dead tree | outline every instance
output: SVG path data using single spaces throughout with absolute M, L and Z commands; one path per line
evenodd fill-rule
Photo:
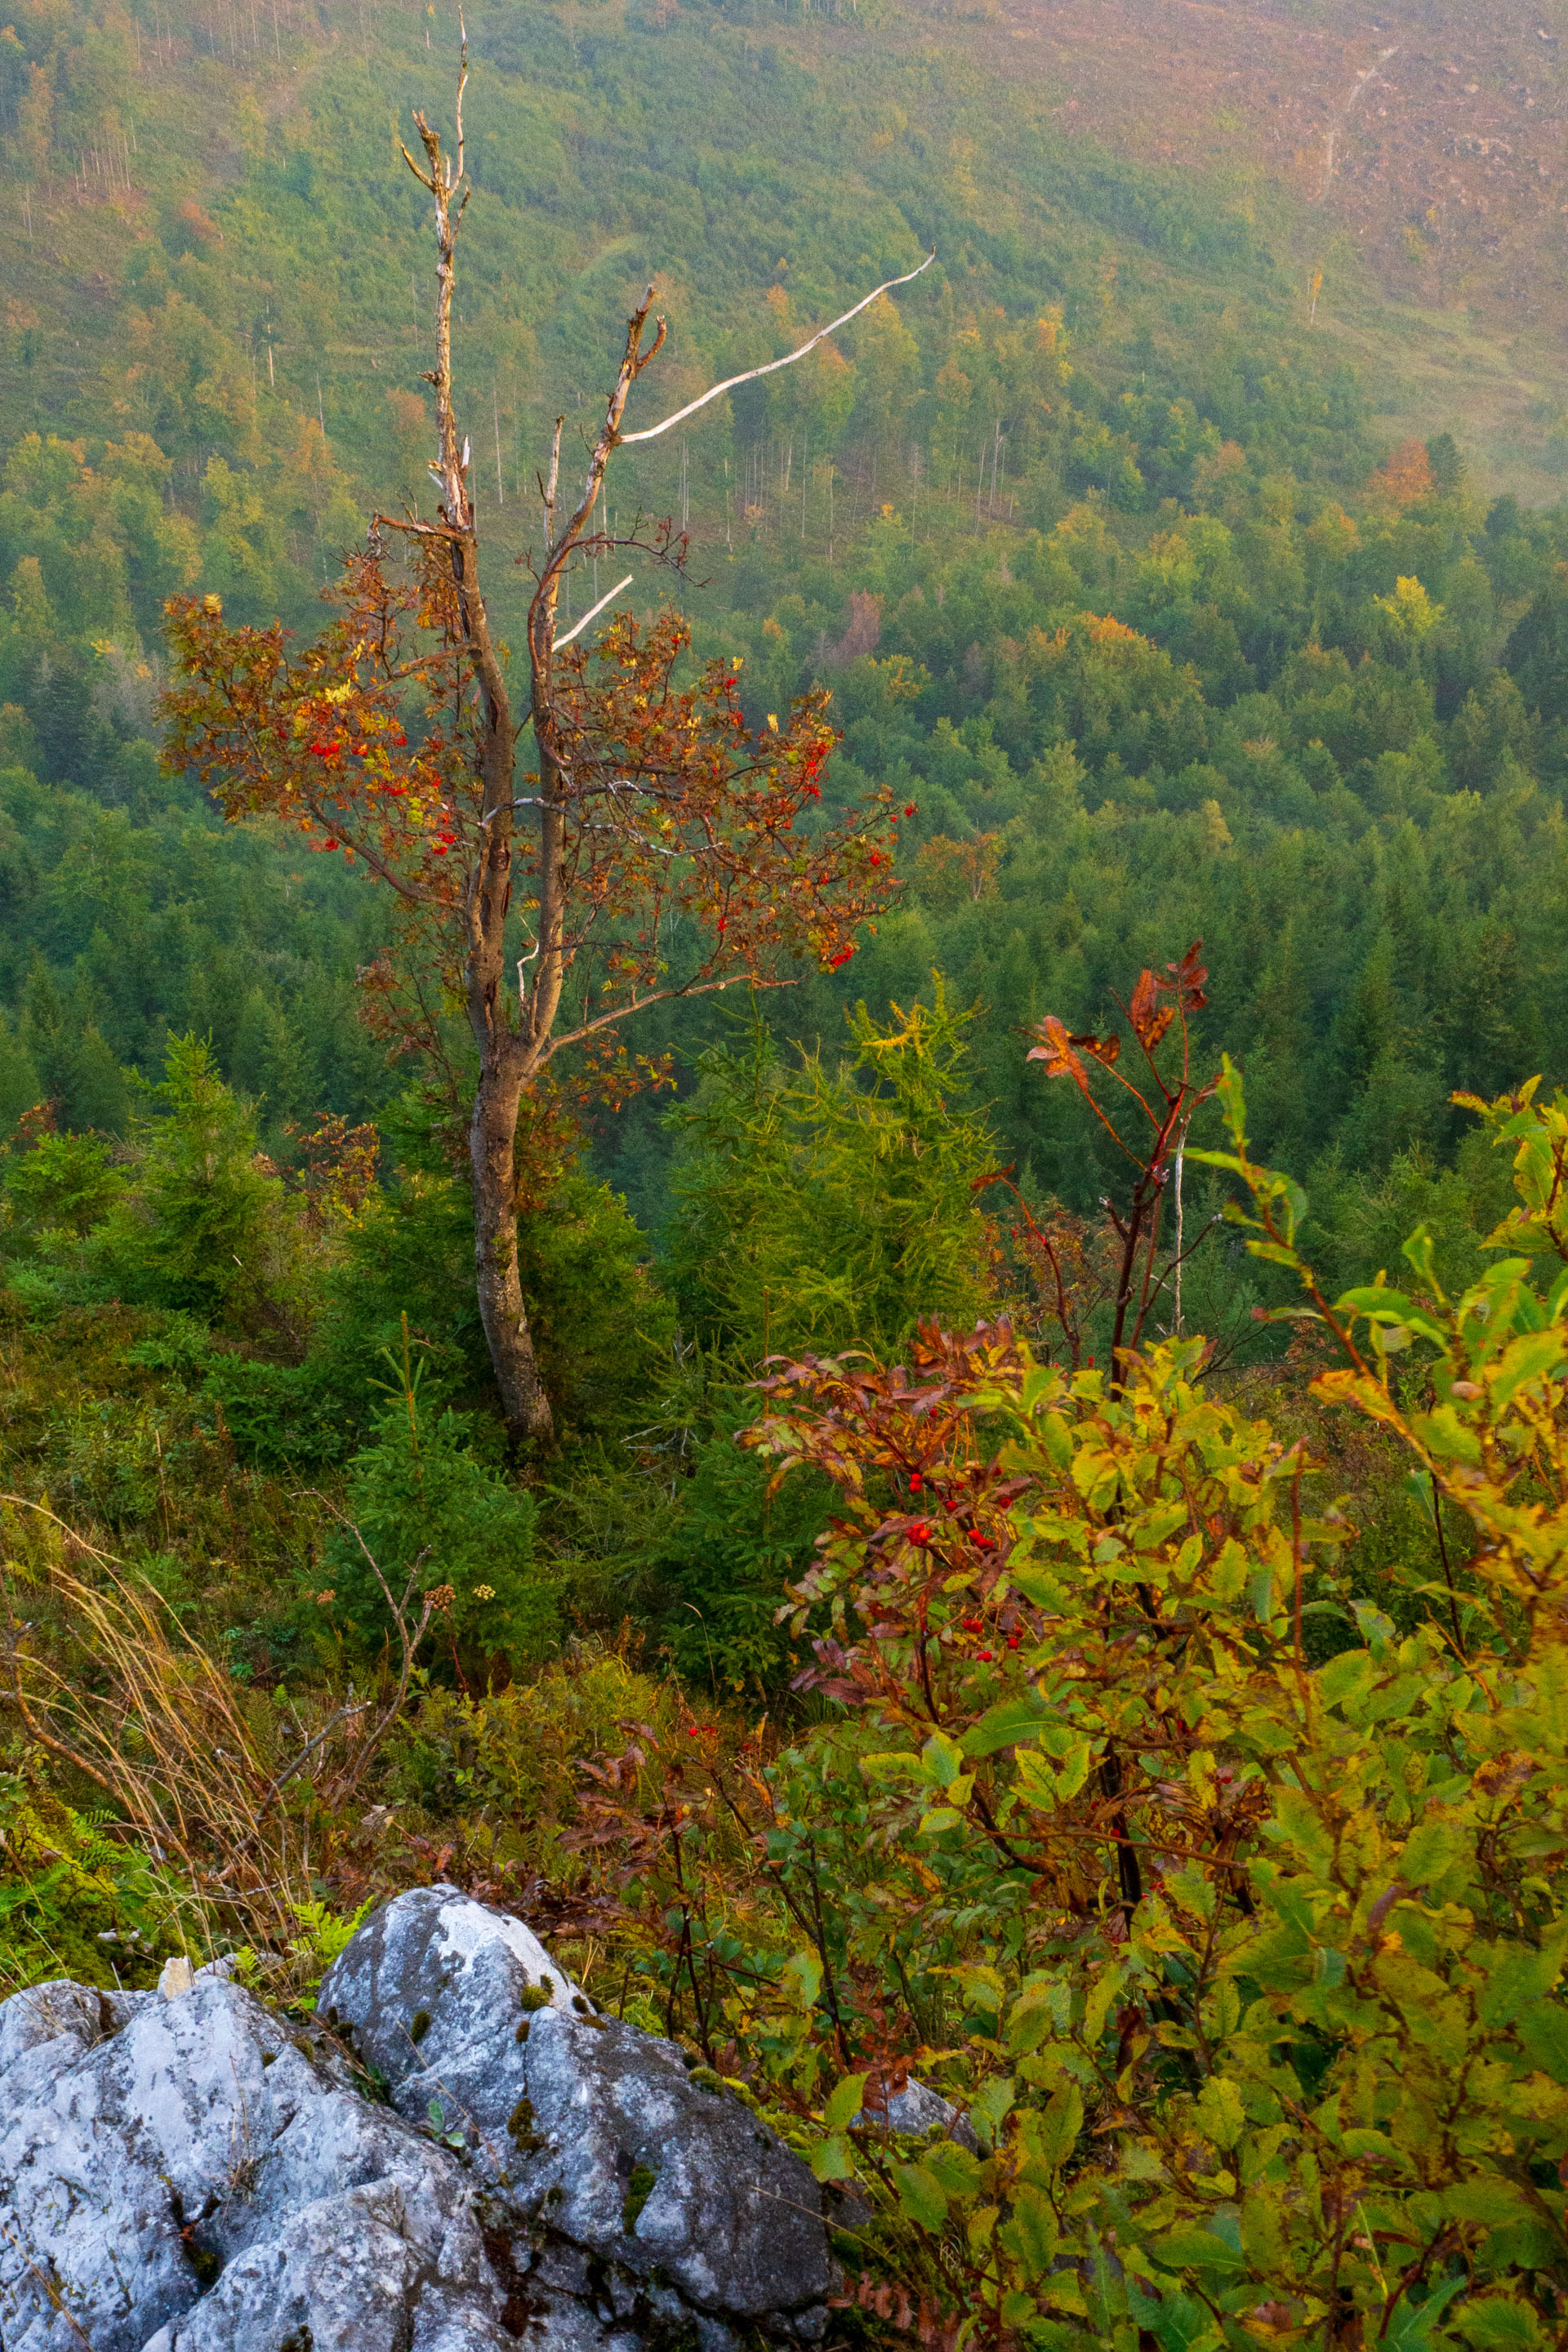
M 563 419 L 557 419 L 548 472 L 539 479 L 544 538 L 527 620 L 527 707 L 519 710 L 486 606 L 467 438 L 459 432 L 451 374 L 457 239 L 469 195 L 464 149 L 465 47 L 451 153 L 423 113 L 414 115 L 423 157 L 402 153 L 433 203 L 437 248 L 435 365 L 437 517 L 377 515 L 369 552 L 346 566 L 343 621 L 297 661 L 285 654 L 282 631 L 229 630 L 213 599 L 174 600 L 169 620 L 183 676 L 167 698 L 172 755 L 200 772 L 233 815 L 271 806 L 391 882 L 427 945 L 432 921 L 479 1059 L 468 1121 L 479 1303 L 508 1427 L 518 1441 L 549 1442 L 553 1422 L 531 1335 L 517 1254 L 518 1133 L 522 1101 L 567 1050 L 630 1084 L 620 1028 L 651 1003 L 731 987 L 787 985 L 808 962 L 840 963 L 889 893 L 895 823 L 886 792 L 828 824 L 816 805 L 834 735 L 820 690 L 752 738 L 737 708 L 735 665 L 713 664 L 695 686 L 678 682 L 688 634 L 672 612 L 644 627 L 624 612 L 608 622 L 591 660 L 581 633 L 628 583 L 623 581 L 571 630 L 557 626 L 561 584 L 573 562 L 632 544 L 675 563 L 685 552 L 671 526 L 618 540 L 603 518 L 605 478 L 617 449 L 658 438 L 735 386 L 793 363 L 934 258 L 881 286 L 784 357 L 730 378 L 650 427 L 625 429 L 628 395 L 666 340 L 650 286 L 632 317 L 579 495 L 563 503 Z M 395 585 L 383 553 L 388 530 L 415 545 L 415 586 Z M 426 730 L 415 746 L 401 740 L 408 691 L 417 684 L 427 696 Z M 669 931 L 678 919 L 702 936 L 682 971 L 670 967 Z M 437 630 L 436 651 L 408 653 L 410 624 Z M 573 971 L 594 974 L 568 1003 Z M 518 916 L 531 938 L 517 958 Z

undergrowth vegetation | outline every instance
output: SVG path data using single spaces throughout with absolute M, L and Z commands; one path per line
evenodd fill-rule
M 652 1420 L 586 1427 L 520 1486 L 482 1405 L 471 1334 L 383 1314 L 372 1270 L 392 1216 L 457 1220 L 437 1174 L 357 1185 L 343 1136 L 331 1183 L 258 1171 L 248 1118 L 188 1041 L 125 1148 L 39 1131 L 7 1160 L 6 1457 L 32 1490 L 6 1497 L 0 1948 L 8 1979 L 149 1983 L 170 1951 L 226 1952 L 268 1999 L 303 2001 L 365 1907 L 400 1886 L 445 1877 L 527 1913 L 619 2015 L 677 2037 L 807 2156 L 834 2210 L 847 2339 L 952 2346 L 1521 2345 L 1556 2342 L 1568 2152 L 1563 1573 L 1568 1389 L 1568 1098 L 1478 1098 L 1468 1198 L 1503 1213 L 1409 1233 L 1403 1275 L 1326 1290 L 1304 1253 L 1306 1196 L 1253 1156 L 1239 1073 L 1198 1074 L 1191 1034 L 1205 977 L 1194 953 L 1128 1000 L 1127 1039 L 1166 1111 L 1100 1233 L 1024 1199 L 997 1223 L 984 1124 L 962 1099 L 963 1027 L 945 1013 L 858 1025 L 843 1069 L 719 1056 L 679 1121 L 692 1240 L 662 1275 L 621 1260 L 662 1370 Z M 1158 1215 L 1179 1149 L 1251 1269 L 1252 1314 L 1289 1351 L 1239 1370 L 1177 1325 Z M 223 1218 L 302 1320 L 274 1317 L 266 1287 L 132 1306 L 112 1296 L 122 1234 L 145 1233 L 154 1283 Z M 1137 1155 L 1115 1043 L 1045 1023 L 1038 1050 Z M 918 1260 L 971 1316 L 910 1325 L 900 1266 Z M 777 1268 L 783 1346 L 755 1383 L 753 1363 Z M 911 2078 L 951 2103 L 897 2129 Z M 1147 1301 L 1110 1348 L 1118 1285 Z M 336 1395 L 353 1324 L 363 1395 Z
M 417 22 L 383 10 L 350 68 L 284 5 L 273 63 L 309 62 L 310 104 L 266 114 L 235 40 L 201 85 L 239 126 L 209 214 L 164 153 L 104 232 L 101 306 L 126 341 L 90 374 L 7 308 L 0 376 L 21 403 L 0 486 L 0 1992 L 52 1977 L 144 1987 L 170 1957 L 224 1955 L 266 2000 L 299 2009 L 371 1906 L 439 1879 L 527 1916 L 602 2009 L 669 2035 L 809 2158 L 845 2272 L 834 2350 L 1559 2352 L 1568 2338 L 1568 1215 L 1565 979 L 1568 579 L 1563 518 L 1480 498 L 1452 436 L 1396 442 L 1301 309 L 1256 209 L 1216 186 L 1107 173 L 1021 98 L 952 143 L 953 61 L 871 58 L 884 14 L 753 43 L 753 0 L 603 26 L 478 23 L 472 272 L 460 280 L 457 405 L 489 418 L 497 496 L 444 408 L 445 499 L 534 676 L 531 729 L 495 719 L 524 663 L 485 640 L 441 560 L 407 574 L 377 529 L 325 638 L 284 654 L 370 504 L 420 489 L 432 432 L 400 288 L 420 220 L 384 194 L 363 92 L 428 73 Z M 515 580 L 534 425 L 597 378 L 605 320 L 658 270 L 667 315 L 647 412 L 784 354 L 882 276 L 900 285 L 839 334 L 596 479 L 528 639 Z M 68 138 L 153 121 L 197 49 L 180 6 L 131 76 L 132 22 L 61 1 L 0 36 L 0 173 L 37 174 L 40 269 Z M 615 497 L 672 518 L 637 559 L 665 565 L 675 605 L 568 637 L 626 536 Z M 651 170 L 636 141 L 583 177 L 606 103 L 679 135 Z M 468 1108 L 511 1075 L 477 1229 Z M 541 1413 L 504 1403 L 506 1317 L 527 1330 Z M 538 863 L 494 864 L 513 808 L 540 810 Z M 581 929 L 542 948 L 548 857 Z M 786 162 L 821 216 L 780 250 Z M 834 841 L 858 878 L 812 928 Z M 577 793 L 572 856 L 551 847 L 554 785 Z M 325 332 L 365 333 L 372 384 Z M 790 933 L 795 971 L 740 950 Z

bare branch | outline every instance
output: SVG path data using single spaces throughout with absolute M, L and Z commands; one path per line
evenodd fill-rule
M 724 991 L 740 983 L 762 992 L 796 985 L 794 975 L 773 975 L 743 968 L 723 978 L 700 980 L 648 992 L 607 1013 L 590 1019 L 567 1034 L 553 1036 L 541 1061 L 542 1066 L 558 1052 L 578 1045 L 587 1038 L 614 1027 L 648 1006 Z
M 631 582 L 635 575 L 629 573 L 596 602 L 570 630 L 554 637 L 555 651 L 571 643 Z
M 846 325 L 884 294 L 917 278 L 935 260 L 935 248 L 914 270 L 883 283 L 836 320 L 821 329 L 798 349 L 783 357 L 726 379 L 656 425 L 618 436 L 618 446 L 626 446 L 656 438 L 685 420 L 729 390 L 785 367 L 805 357 L 824 340 Z
M 565 417 L 558 415 L 552 438 L 551 461 L 548 482 L 541 484 L 545 517 L 547 539 L 553 536 L 555 505 L 558 493 L 561 445 Z

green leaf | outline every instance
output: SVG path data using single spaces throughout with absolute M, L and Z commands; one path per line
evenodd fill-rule
M 1405 1294 L 1382 1284 L 1353 1287 L 1346 1291 L 1334 1302 L 1336 1310 L 1366 1316 L 1384 1316 L 1388 1320 L 1400 1321 L 1406 1318 L 1411 1304 Z
M 1475 1837 L 1474 1825 L 1447 1822 L 1422 1822 L 1405 1843 L 1400 1861 L 1400 1874 L 1412 1887 L 1426 1887 L 1443 1879 L 1452 1869 L 1472 1857 Z
M 810 2167 L 814 2176 L 820 2183 L 854 2178 L 854 2166 L 845 2142 L 840 2137 L 833 2136 L 820 2141 L 811 2153 Z
M 1005 1700 L 991 1707 L 964 1736 L 962 1753 L 972 1759 L 990 1756 L 1005 1748 L 1036 1738 L 1041 1730 L 1051 1719 L 1043 1703 L 1032 1695 Z
M 1414 2169 L 1412 2160 L 1383 2132 L 1368 2127 L 1353 2127 L 1343 2132 L 1341 2140 L 1342 2150 L 1346 2156 L 1374 2158 L 1393 2164 L 1399 2170 L 1408 2172 Z
M 1330 1660 L 1315 1676 L 1319 1690 L 1330 1706 L 1344 1705 L 1363 1696 L 1376 1677 L 1378 1669 L 1369 1654 L 1363 1649 L 1352 1648 Z
M 1568 2011 L 1559 2000 L 1543 2000 L 1517 2019 L 1513 2029 L 1532 2066 L 1548 2074 L 1556 2084 L 1568 2085 Z
M 874 1782 L 889 1785 L 923 1783 L 928 1777 L 921 1757 L 904 1752 L 869 1754 L 860 1759 L 862 1769 Z
M 1216 2075 L 1209 2077 L 1196 2103 L 1196 2119 L 1205 2135 L 1224 2151 L 1234 2147 L 1246 2126 L 1246 2116 L 1238 2090 L 1234 2083 Z
M 1523 1335 L 1509 1345 L 1489 1383 L 1489 1401 L 1494 1412 L 1505 1406 L 1521 1388 L 1557 1369 L 1568 1346 L 1568 1338 L 1561 1325 L 1554 1324 L 1541 1331 Z
M 948 2209 L 948 2199 L 933 2174 L 923 2165 L 905 2164 L 893 2167 L 893 2175 L 903 2216 L 931 2233 L 939 2231 L 945 2223 Z
M 1249 1255 L 1262 1261 L 1279 1264 L 1293 1269 L 1300 1263 L 1298 1253 L 1290 1246 L 1265 1241 L 1250 1241 L 1246 1245 Z
M 1056 2215 L 1048 2200 L 1041 2189 L 1024 2182 L 1014 2194 L 1012 2217 L 1005 2235 L 1030 2277 L 1037 2279 L 1048 2276 L 1056 2253 L 1059 2232 Z
M 1444 2214 L 1449 2219 L 1499 2225 L 1521 2219 L 1534 2210 L 1524 2192 L 1499 2175 L 1479 2176 L 1443 2190 L 1437 2200 Z
M 811 2009 L 820 1996 L 823 1974 L 822 1962 L 817 1954 L 807 1948 L 795 1952 L 784 1964 L 781 1975 L 784 1988 L 801 2009 Z
M 1058 2086 L 1047 2105 L 1039 2121 L 1037 2144 L 1041 2157 L 1051 2167 L 1059 2168 L 1072 2152 L 1083 2126 L 1083 2103 L 1078 2085 L 1068 2080 Z
M 1495 1948 L 1477 2009 L 1483 2022 L 1489 2026 L 1506 2025 L 1544 2004 L 1554 1989 L 1562 1970 L 1563 1937 L 1559 1931 L 1542 1949 L 1507 1942 Z
M 1121 1987 L 1121 1971 L 1114 1966 L 1106 1966 L 1087 1994 L 1083 2032 L 1084 2042 L 1091 2048 L 1100 2042 L 1105 2029 L 1106 2017 Z
M 1015 2085 L 1012 2077 L 992 2075 L 970 2103 L 970 2120 L 979 2136 L 988 2143 L 993 2141 L 1014 2104 Z
M 939 1730 L 931 1734 L 921 1751 L 921 1762 L 926 1779 L 944 1790 L 952 1788 L 961 1775 L 964 1752 L 948 1735 Z
M 1053 1412 L 1043 1416 L 1038 1425 L 1041 1437 L 1054 1467 L 1062 1471 L 1070 1465 L 1073 1449 L 1069 1426 L 1060 1414 Z
M 1424 2301 L 1417 2304 L 1406 2298 L 1396 2304 L 1382 2342 L 1391 2352 L 1428 2352 L 1436 2325 L 1447 2304 L 1469 2284 L 1463 2273 L 1429 2287 Z
M 1150 2253 L 1163 2267 L 1173 2271 L 1198 2270 L 1237 2271 L 1246 2268 L 1245 2256 L 1214 2233 L 1198 2228 L 1179 2229 L 1150 2243 Z
M 949 2198 L 972 2198 L 978 2192 L 982 2179 L 981 2162 L 971 2151 L 952 2142 L 941 2142 L 926 2150 L 922 2161 Z
M 1453 2324 L 1476 2352 L 1532 2352 L 1547 2341 L 1534 2308 L 1513 2296 L 1488 2295 L 1466 2302 L 1456 2315 Z
M 867 2076 L 863 2074 L 846 2076 L 837 2084 L 824 2110 L 824 2125 L 828 2133 L 843 2132 L 861 2112 Z

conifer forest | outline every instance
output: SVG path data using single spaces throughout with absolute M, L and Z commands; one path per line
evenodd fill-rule
M 1399 0 L 1376 21 L 1336 0 L 0 0 L 0 2002 L 64 1980 L 119 1998 L 216 1962 L 293 2032 L 362 1923 L 410 1889 L 452 1886 L 543 1937 L 599 2014 L 660 2038 L 802 2161 L 833 2252 L 825 2352 L 1562 2352 L 1568 2340 L 1568 6 Z M 51 2272 L 59 2335 L 12 2333 L 0 2259 L 0 2347 L 142 2345 L 84 2323 Z M 784 2339 L 648 2333 L 670 2352 Z M 425 2137 L 469 2160 L 437 2102 Z

